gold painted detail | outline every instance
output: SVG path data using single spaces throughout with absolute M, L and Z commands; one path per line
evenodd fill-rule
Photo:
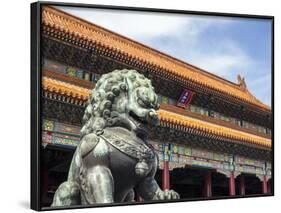
M 271 140 L 269 139 L 258 136 L 226 127 L 204 121 L 179 114 L 160 109 L 158 112 L 161 122 L 164 122 L 165 124 L 169 124 L 181 126 L 189 128 L 194 128 L 200 131 L 205 132 L 212 135 L 215 135 L 230 139 L 244 142 L 256 145 L 258 145 L 270 148 L 271 146 Z M 46 77 L 42 77 L 42 85 L 43 89 L 52 92 L 58 93 L 62 95 L 70 96 L 74 98 L 81 99 L 86 101 L 90 94 L 91 90 L 80 87 L 67 83 Z

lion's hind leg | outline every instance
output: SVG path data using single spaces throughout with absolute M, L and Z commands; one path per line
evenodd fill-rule
M 80 191 L 79 186 L 76 182 L 72 181 L 66 181 L 59 186 L 55 193 L 53 200 L 52 207 L 59 206 L 63 206 L 80 205 L 81 203 Z

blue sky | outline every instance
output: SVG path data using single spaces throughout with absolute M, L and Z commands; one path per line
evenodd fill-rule
M 269 20 L 238 18 L 232 18 L 216 17 L 193 15 L 184 15 L 144 12 L 138 12 L 84 8 L 64 7 L 60 7 L 60 9 L 118 33 L 128 37 L 180 59 L 236 83 L 238 74 L 245 78 L 248 90 L 255 96 L 264 103 L 271 106 L 271 23 Z

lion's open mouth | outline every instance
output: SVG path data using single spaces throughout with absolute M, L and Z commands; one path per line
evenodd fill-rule
M 142 124 L 146 124 L 147 126 L 148 123 L 145 119 L 138 116 L 132 111 L 131 112 L 130 110 L 129 115 L 132 119 L 133 122 L 138 126 Z

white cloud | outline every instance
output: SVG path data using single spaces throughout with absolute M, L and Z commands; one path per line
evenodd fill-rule
M 94 9 L 82 8 L 58 7 L 65 11 L 99 25 L 112 30 L 119 33 L 132 37 L 137 37 L 141 36 L 143 37 L 160 36 L 171 33 L 179 31 L 184 24 L 190 20 L 182 19 L 182 15 L 169 15 L 165 16 L 157 13 L 145 12 L 137 12 L 114 10 Z
M 102 9 L 84 8 L 62 7 L 57 7 L 60 9 L 98 25 L 141 42 L 151 41 L 153 38 L 164 37 L 168 36 L 177 39 L 183 39 L 187 42 L 196 39 L 198 34 L 199 34 L 207 28 L 212 22 L 211 20 L 205 17 L 201 17 L 189 15 L 164 13 L 141 12 L 135 11 L 108 10 Z M 222 25 L 228 22 L 225 20 L 220 20 Z M 182 36 L 184 31 L 184 37 Z
M 195 44 L 194 51 L 189 56 L 190 62 L 202 68 L 218 75 L 226 78 L 233 81 L 233 73 L 242 74 L 253 66 L 254 62 L 252 58 L 240 48 L 238 44 L 231 40 L 225 39 L 219 42 L 209 46 L 202 49 L 199 44 Z M 196 51 L 196 46 L 198 48 Z
M 266 105 L 271 106 L 271 84 L 271 77 L 272 77 L 270 72 L 267 72 L 258 70 L 257 72 L 262 73 L 268 73 L 265 75 L 259 75 L 254 79 L 248 82 L 248 87 L 252 92 L 258 99 L 263 101 L 263 103 L 268 104 Z

